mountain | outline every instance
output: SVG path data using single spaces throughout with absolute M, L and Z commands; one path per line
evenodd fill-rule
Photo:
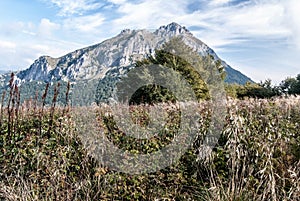
M 191 32 L 184 27 L 174 22 L 168 25 L 160 27 L 153 32 L 146 30 L 132 30 L 126 29 L 116 36 L 112 38 L 95 45 L 80 49 L 58 58 L 53 58 L 49 56 L 42 56 L 36 60 L 29 68 L 16 73 L 14 78 L 15 83 L 22 86 L 26 83 L 35 83 L 40 81 L 45 82 L 69 81 L 75 84 L 81 83 L 96 82 L 101 79 L 105 79 L 106 74 L 112 71 L 122 76 L 125 67 L 132 66 L 133 62 L 146 57 L 146 55 L 153 54 L 157 48 L 161 47 L 164 43 L 177 36 L 181 36 L 186 44 L 202 55 L 211 55 L 216 60 L 220 60 L 222 65 L 227 73 L 226 82 L 244 84 L 248 81 L 252 82 L 251 79 L 234 69 L 219 58 L 213 50 L 200 40 L 195 37 Z M 3 75 L 0 79 L 1 84 L 7 83 L 9 76 Z

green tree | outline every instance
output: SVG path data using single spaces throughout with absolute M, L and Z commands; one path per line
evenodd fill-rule
M 296 78 L 289 77 L 282 81 L 280 84 L 279 88 L 281 89 L 282 93 L 289 94 L 294 94 L 292 95 L 300 94 L 300 75 L 299 73 L 296 77 Z
M 237 84 L 227 86 L 226 89 L 228 95 L 233 97 L 242 98 L 246 97 L 259 98 L 269 98 L 280 95 L 280 92 L 279 87 L 275 86 L 272 86 L 272 81 L 269 79 L 268 79 L 263 82 L 262 81 L 259 83 L 254 83 L 248 82 L 244 85 L 235 85 Z
M 205 59 L 198 54 L 197 56 L 199 60 L 197 61 L 188 61 L 177 55 L 182 55 L 186 56 L 186 54 L 195 52 L 191 48 L 186 45 L 179 39 L 174 39 L 164 45 L 162 49 L 155 51 L 155 56 L 149 56 L 145 59 L 141 61 L 136 62 L 136 67 L 144 67 L 151 64 L 160 65 L 165 67 L 170 68 L 179 73 L 187 82 L 192 88 L 198 100 L 203 99 L 209 99 L 209 91 L 203 77 L 208 76 L 208 72 L 204 72 L 207 70 L 202 66 L 206 65 L 206 62 L 213 62 L 211 58 L 208 55 Z M 151 94 L 152 93 L 159 94 L 162 96 L 167 96 L 168 98 L 164 98 L 160 97 L 160 99 L 164 99 L 168 100 L 172 99 L 173 96 L 165 91 L 165 89 L 155 86 L 158 91 L 154 91 L 154 86 L 149 86 L 144 88 L 144 95 L 140 90 L 140 95 L 148 96 L 150 95 L 145 94 L 152 90 Z M 171 53 L 173 48 L 180 51 L 175 54 Z M 194 64 L 198 64 L 195 69 Z M 221 69 L 221 64 L 217 67 Z M 198 67 L 201 69 L 196 69 Z

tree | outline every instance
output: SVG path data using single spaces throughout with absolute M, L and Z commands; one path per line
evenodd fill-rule
M 282 81 L 280 84 L 279 88 L 281 89 L 282 93 L 293 95 L 300 94 L 300 75 L 299 73 L 296 77 L 296 78 L 289 77 Z
M 155 51 L 155 56 L 149 56 L 145 59 L 141 61 L 136 62 L 136 68 L 142 68 L 150 64 L 161 65 L 165 67 L 170 68 L 179 73 L 187 82 L 192 88 L 198 100 L 203 99 L 209 99 L 209 92 L 207 86 L 202 77 L 205 73 L 204 67 L 200 70 L 201 74 L 194 68 L 190 62 L 177 55 L 171 53 L 172 48 L 181 51 L 183 51 L 178 54 L 183 55 L 194 51 L 178 39 L 174 39 L 164 45 L 162 49 Z M 166 101 L 174 100 L 174 96 L 171 92 L 167 93 L 165 88 L 157 86 L 147 86 L 137 92 L 139 93 L 134 95 L 135 100 L 140 96 L 144 97 L 144 100 L 149 100 L 150 97 L 155 97 L 156 100 L 168 100 Z M 212 62 L 212 59 L 203 59 L 201 65 L 205 65 L 205 61 Z M 140 97 L 137 102 L 141 102 L 141 97 Z M 201 59 L 200 55 L 197 57 Z M 135 102 L 133 99 L 130 101 Z M 151 91 L 152 95 L 149 94 Z
M 271 97 L 280 95 L 280 91 L 278 87 L 276 86 L 272 86 L 272 81 L 269 79 L 268 79 L 263 82 L 262 81 L 259 83 L 254 83 L 248 82 L 244 85 L 238 85 L 236 84 L 232 85 L 228 85 L 226 88 L 227 94 L 232 97 L 242 98 L 246 97 L 259 98 L 271 98 Z

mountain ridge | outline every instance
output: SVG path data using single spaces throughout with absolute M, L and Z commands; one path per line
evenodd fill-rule
M 202 56 L 210 56 L 216 61 L 220 61 L 222 65 L 227 73 L 226 82 L 231 83 L 245 84 L 248 81 L 253 82 L 250 78 L 244 75 L 230 66 L 224 61 L 220 59 L 213 49 L 197 38 L 185 27 L 174 22 L 167 25 L 160 26 L 157 30 L 151 31 L 144 29 L 134 30 L 126 29 L 122 30 L 119 34 L 113 37 L 96 44 L 76 50 L 57 58 L 49 56 L 41 56 L 37 59 L 26 69 L 15 73 L 14 78 L 14 83 L 23 87 L 23 91 L 26 91 L 24 96 L 28 98 L 34 96 L 35 92 L 31 91 L 31 88 L 36 88 L 38 83 L 53 83 L 58 81 L 71 82 L 72 86 L 76 85 L 77 91 L 73 89 L 72 93 L 77 95 L 74 99 L 83 99 L 86 101 L 84 96 L 89 96 L 92 100 L 95 96 L 98 83 L 102 80 L 106 79 L 106 76 L 113 76 L 118 77 L 123 76 L 134 63 L 151 55 L 164 44 L 175 37 L 181 37 L 184 43 Z M 1 91 L 7 89 L 10 78 L 10 73 L 0 75 Z M 90 92 L 82 93 L 87 87 L 91 87 Z M 40 92 L 44 88 L 40 85 Z
M 145 29 L 137 30 L 124 29 L 116 36 L 105 40 L 100 43 L 73 51 L 61 57 L 55 58 L 48 56 L 42 56 L 35 60 L 33 64 L 28 68 L 17 73 L 16 74 L 16 82 L 19 84 L 26 82 L 41 80 L 47 82 L 62 80 L 75 82 L 79 80 L 99 79 L 103 78 L 108 70 L 113 67 L 131 65 L 133 61 L 143 58 L 147 55 L 151 54 L 165 42 L 176 36 L 183 36 L 184 42 L 202 55 L 210 54 L 217 60 L 221 60 L 225 70 L 238 74 L 242 81 L 233 80 L 228 82 L 236 82 L 243 85 L 246 81 L 252 81 L 251 79 L 240 72 L 234 69 L 218 57 L 216 53 L 204 43 L 193 35 L 190 31 L 183 26 L 182 26 L 174 22 L 168 25 L 161 26 L 153 32 L 151 32 Z M 230 81 L 230 74 L 228 76 Z

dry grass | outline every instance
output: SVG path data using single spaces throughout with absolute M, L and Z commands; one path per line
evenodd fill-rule
M 97 162 L 86 149 L 88 141 L 81 141 L 82 132 L 107 132 L 114 133 L 116 127 L 108 128 L 110 122 L 104 120 L 109 108 L 101 107 L 84 108 L 48 107 L 31 102 L 23 105 L 18 104 L 1 107 L 0 168 L 0 200 L 164 200 L 279 200 L 299 200 L 300 190 L 300 97 L 289 97 L 270 100 L 227 100 L 228 111 L 224 128 L 218 144 L 213 150 L 206 147 L 201 146 L 201 136 L 207 132 L 209 121 L 209 109 L 207 104 L 200 104 L 199 109 L 203 118 L 199 121 L 201 125 L 199 135 L 192 148 L 176 163 L 170 167 L 153 173 L 138 175 L 129 175 L 113 171 Z M 133 119 L 147 125 L 147 109 L 131 109 L 136 113 Z M 122 146 L 129 149 L 150 152 L 155 151 L 154 146 L 159 141 L 153 141 L 148 151 L 132 145 Z M 80 125 L 89 125 L 94 122 L 93 127 L 78 127 L 78 114 L 84 122 Z M 175 114 L 177 110 L 166 108 L 167 114 Z M 176 116 L 168 126 L 177 123 Z M 112 135 L 116 141 L 121 138 L 117 135 Z M 164 143 L 171 142 L 167 139 Z

